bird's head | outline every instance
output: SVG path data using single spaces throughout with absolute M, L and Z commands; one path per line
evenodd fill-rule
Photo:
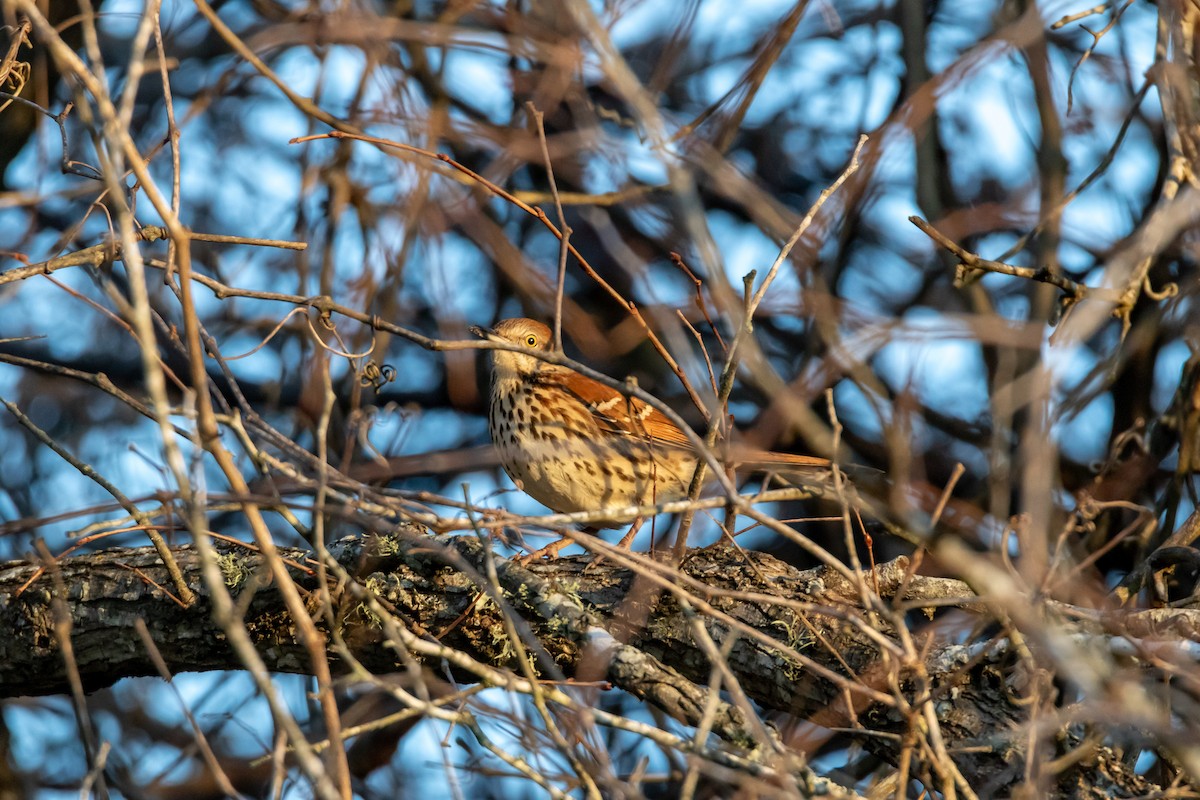
M 500 321 L 491 330 L 472 325 L 470 330 L 475 335 L 493 342 L 500 342 L 522 346 L 533 350 L 546 351 L 550 349 L 552 331 L 545 325 L 532 319 L 522 318 L 513 318 Z M 497 379 L 527 377 L 548 366 L 531 355 L 505 350 L 492 350 L 493 366 Z

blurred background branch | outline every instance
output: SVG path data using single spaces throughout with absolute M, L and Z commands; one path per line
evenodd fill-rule
M 457 796 L 798 796 L 826 790 L 875 797 L 1189 793 L 1200 771 L 1194 631 L 1200 407 L 1195 220 L 1200 121 L 1195 3 L 852 0 L 366 3 L 0 0 L 0 397 L 20 413 L 0 419 L 0 557 L 58 566 L 36 582 L 38 603 L 125 600 L 123 611 L 64 618 L 28 646 L 42 658 L 0 708 L 0 796 L 98 795 L 396 797 L 432 790 Z M 486 371 L 466 328 L 520 315 L 554 322 L 561 294 L 562 355 L 708 432 L 716 456 L 731 438 L 758 448 L 835 456 L 852 479 L 848 490 L 775 494 L 753 507 L 708 499 L 649 521 L 634 549 L 680 542 L 681 565 L 620 553 L 519 493 L 488 445 Z M 469 561 L 438 561 L 410 542 L 391 569 L 321 557 L 326 543 L 392 532 L 410 522 L 489 543 Z M 523 605 L 510 558 L 568 530 L 603 561 L 530 566 L 558 595 L 539 611 Z M 418 595 L 436 607 L 438 576 L 457 575 L 471 599 L 437 630 L 401 610 L 402 567 L 435 583 Z M 70 702 L 57 676 L 95 656 L 70 637 L 95 621 L 122 647 L 95 691 Z M 772 574 L 821 607 L 737 630 L 722 602 L 757 602 Z M 587 638 L 585 585 L 608 591 L 602 656 L 558 659 L 547 633 Z M 196 607 L 142 550 L 151 530 L 185 558 Z M 119 677 L 181 668 L 167 631 L 214 657 L 168 683 Z M 230 541 L 256 546 L 260 565 L 230 584 Z M 923 607 L 907 592 L 941 579 L 970 590 Z M 660 665 L 658 692 L 613 680 L 622 667 Z M 367 645 L 346 638 L 351 613 L 385 635 Z M 692 715 L 663 714 L 673 680 Z M 489 613 L 497 624 L 470 641 L 452 638 Z M 799 642 L 822 642 L 820 663 L 794 659 Z M 466 681 L 463 669 L 485 650 L 496 656 Z M 883 565 L 906 564 L 889 590 Z M 796 698 L 821 684 L 825 705 Z M 288 599 L 256 621 L 249 609 Z M 740 661 L 752 639 L 764 661 Z M 0 608 L 33 601 L 11 591 Z

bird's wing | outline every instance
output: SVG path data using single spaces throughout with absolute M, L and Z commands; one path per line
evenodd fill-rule
M 553 379 L 563 390 L 583 404 L 593 416 L 600 431 L 612 435 L 633 437 L 654 440 L 663 444 L 690 447 L 689 439 L 673 422 L 658 410 L 637 398 L 628 397 L 605 385 L 576 372 L 554 374 Z
M 632 437 L 643 440 L 649 439 L 661 445 L 692 449 L 692 445 L 685 433 L 660 411 L 637 398 L 626 396 L 612 388 L 572 371 L 563 371 L 540 376 L 541 381 L 552 382 L 587 408 L 601 434 Z M 734 443 L 728 447 L 727 456 L 730 464 L 756 471 L 827 469 L 831 465 L 828 459 L 814 456 L 767 451 Z

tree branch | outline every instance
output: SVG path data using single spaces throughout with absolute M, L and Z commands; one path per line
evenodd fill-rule
M 859 728 L 869 749 L 892 761 L 899 757 L 901 735 L 907 722 L 898 709 L 927 701 L 913 687 L 919 685 L 933 698 L 943 736 L 960 772 L 1001 792 L 1022 780 L 1021 729 L 1029 715 L 1006 686 L 1015 678 L 1006 641 L 984 649 L 948 644 L 928 647 L 921 664 L 901 664 L 887 617 L 863 608 L 860 589 L 830 568 L 799 571 L 767 555 L 712 548 L 690 552 L 670 588 L 648 593 L 636 582 L 655 578 L 653 563 L 634 572 L 610 560 L 598 564 L 585 556 L 523 566 L 494 555 L 475 537 L 429 537 L 402 527 L 394 536 L 345 539 L 330 547 L 332 575 L 342 568 L 353 583 L 329 586 L 340 636 L 361 666 L 383 674 L 400 668 L 375 609 L 386 609 L 391 621 L 429 645 L 450 649 L 490 669 L 512 669 L 518 655 L 504 629 L 504 614 L 515 615 L 542 677 L 609 681 L 694 727 L 704 720 L 719 737 L 758 760 L 782 745 L 756 739 L 738 707 L 724 704 L 706 713 L 706 691 L 714 666 L 696 639 L 696 621 L 726 653 L 727 666 L 746 694 L 762 708 L 835 728 Z M 57 564 L 68 598 L 31 562 L 0 564 L 0 626 L 11 634 L 0 639 L 0 697 L 67 692 L 67 672 L 54 633 L 53 600 L 67 601 L 79 678 L 89 692 L 128 676 L 158 674 L 154 660 L 141 643 L 134 622 L 143 619 L 168 668 L 174 672 L 241 668 L 213 620 L 195 549 L 173 548 L 183 574 L 199 598 L 188 610 L 166 599 L 160 588 L 169 578 L 152 547 L 110 550 L 62 560 Z M 222 545 L 221 568 L 244 613 L 245 625 L 269 669 L 280 672 L 307 672 L 308 657 L 263 558 L 249 546 Z M 909 575 L 906 558 L 879 566 L 867 582 L 896 607 L 976 604 L 961 582 Z M 1102 747 L 1062 772 L 1055 797 L 1082 797 L 1101 778 L 1110 797 L 1145 793 L 1154 788 Z M 297 586 L 316 602 L 317 566 L 303 550 L 280 551 Z M 452 665 L 458 679 L 479 682 L 461 659 Z M 335 675 L 350 670 L 331 646 L 330 667 Z M 495 586 L 484 581 L 489 559 L 494 559 Z M 323 636 L 330 636 L 324 615 L 313 618 Z M 1061 737 L 1063 753 L 1072 751 L 1071 737 Z

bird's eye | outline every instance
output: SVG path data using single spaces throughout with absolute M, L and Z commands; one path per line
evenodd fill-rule
M 527 346 L 532 348 L 536 346 L 538 342 L 537 336 L 530 333 L 526 338 L 525 342 Z

